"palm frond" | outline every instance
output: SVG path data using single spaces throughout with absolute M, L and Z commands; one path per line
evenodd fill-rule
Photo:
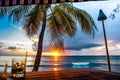
M 54 39 L 51 39 L 51 47 L 60 52 L 63 52 L 64 50 L 64 38 L 63 37 L 59 35 L 59 36 Z M 54 35 L 51 31 L 51 36 L 54 36 Z M 51 37 L 51 38 L 52 38 L 53 37 Z
M 25 20 L 24 25 L 23 29 L 25 30 L 27 36 L 30 37 L 34 35 L 35 34 L 37 34 L 37 32 L 39 29 L 39 27 L 43 17 L 41 16 L 43 15 L 42 10 L 40 6 L 41 5 L 36 5 L 26 16 L 24 22 Z
M 95 31 L 96 29 L 97 31 L 97 28 L 93 19 L 86 11 L 79 9 L 75 7 L 71 4 L 66 3 L 62 4 L 64 3 L 60 4 L 62 10 L 66 11 L 68 13 L 76 19 L 77 19 L 77 20 L 81 26 L 82 30 L 86 33 L 90 34 L 91 36 L 91 33 L 94 37 Z
M 97 28 L 92 17 L 85 11 L 84 10 L 80 10 L 78 11 L 82 13 L 79 15 L 81 18 L 80 20 L 78 17 L 78 20 L 81 25 L 83 31 L 89 34 L 92 34 L 94 37 L 95 31 L 96 29 L 97 31 Z
M 8 14 L 12 9 L 14 7 L 0 7 L 0 18 L 2 18 Z
M 61 28 L 61 24 L 59 24 L 59 23 L 54 15 L 52 14 L 48 19 L 48 24 L 49 28 L 50 32 L 49 30 L 50 34 L 51 42 L 51 46 L 58 50 L 59 48 L 59 51 L 63 51 L 64 47 L 63 49 L 63 30 Z
M 59 30 L 51 26 L 50 29 L 50 38 L 51 42 L 50 40 L 52 48 L 54 48 L 60 51 L 64 51 L 64 41 L 63 34 L 62 33 L 58 33 L 60 32 L 56 30 Z M 54 28 L 54 29 L 53 30 L 53 28 Z
M 9 19 L 12 20 L 14 21 L 12 22 L 18 22 L 26 16 L 26 13 L 28 13 L 31 7 L 32 6 L 28 6 L 24 5 L 26 6 L 21 5 L 19 6 L 14 6 L 14 7 L 10 13 L 9 15 Z
M 74 21 L 70 15 L 64 11 L 62 10 L 61 9 L 59 6 L 55 6 L 53 10 L 54 11 L 54 15 L 56 18 L 57 22 L 60 22 L 58 23 L 62 26 L 60 26 L 64 33 L 70 36 L 71 37 L 73 37 L 75 34 L 76 30 L 76 26 Z
M 60 51 L 64 51 L 64 46 L 63 48 L 64 44 L 64 34 L 66 34 L 71 37 L 73 37 L 75 34 L 76 30 L 76 26 L 74 21 L 71 16 L 64 11 L 63 12 L 59 6 L 55 6 L 51 11 L 51 15 L 49 15 L 48 21 L 48 25 L 50 29 L 51 38 L 50 36 L 51 40 L 51 45 L 55 48 L 59 49 Z

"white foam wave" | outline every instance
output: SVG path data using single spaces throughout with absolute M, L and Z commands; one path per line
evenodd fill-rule
M 87 62 L 72 62 L 73 65 L 89 65 L 91 63 Z

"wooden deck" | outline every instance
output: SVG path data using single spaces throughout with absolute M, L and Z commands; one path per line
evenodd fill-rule
M 77 69 L 75 70 L 68 70 L 54 71 L 50 71 L 36 72 L 27 72 L 26 75 L 26 80 L 120 80 L 120 73 L 111 72 L 99 70 L 91 69 Z M 13 80 L 17 80 L 19 79 L 15 79 Z M 22 80 L 24 79 L 20 79 L 18 80 Z M 8 80 L 10 80 L 9 78 Z
M 31 72 L 27 73 L 26 78 L 26 80 L 120 80 L 120 73 L 117 73 L 105 71 L 100 70 L 88 69 L 78 69 L 76 70 L 67 70 L 55 71 L 51 71 L 37 72 Z

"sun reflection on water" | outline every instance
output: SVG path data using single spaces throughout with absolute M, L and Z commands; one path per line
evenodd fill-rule
M 59 65 L 55 63 L 54 66 L 57 67 Z
M 58 71 L 58 68 L 56 67 L 55 66 L 54 71 Z
M 58 60 L 58 56 L 54 56 L 54 61 L 57 62 Z
M 58 61 L 60 57 L 60 54 L 57 52 L 55 52 L 53 53 L 54 57 L 53 55 L 54 59 L 54 65 L 53 63 L 54 66 L 54 70 L 53 68 L 54 71 L 58 71 L 58 64 L 59 66 Z

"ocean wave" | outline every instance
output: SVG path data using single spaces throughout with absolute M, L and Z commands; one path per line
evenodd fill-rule
M 73 65 L 89 65 L 91 63 L 87 62 L 72 62 Z
M 95 62 L 71 62 L 67 63 L 57 63 L 59 64 L 55 63 L 50 63 L 52 64 L 48 63 L 50 64 L 46 63 L 48 64 L 44 63 L 40 64 L 39 67 L 56 67 L 56 66 L 60 67 L 64 67 L 77 66 L 87 66 L 88 65 L 92 67 L 93 66 L 106 65 L 107 65 L 107 63 L 97 62 L 99 63 Z M 33 67 L 35 65 L 31 63 L 26 65 L 28 67 Z M 0 64 L 0 67 L 5 67 L 5 64 Z M 8 64 L 8 67 L 12 67 L 12 65 L 10 64 Z M 118 65 L 119 67 L 119 64 L 110 64 L 113 65 Z
M 57 66 L 68 66 L 73 65 L 71 63 L 68 63 L 64 64 L 40 64 L 39 67 L 44 67 Z M 33 67 L 35 65 L 31 64 L 28 64 L 25 66 L 29 67 Z M 0 67 L 5 67 L 5 65 L 4 64 L 0 64 Z M 12 67 L 12 65 L 8 65 L 8 67 Z

